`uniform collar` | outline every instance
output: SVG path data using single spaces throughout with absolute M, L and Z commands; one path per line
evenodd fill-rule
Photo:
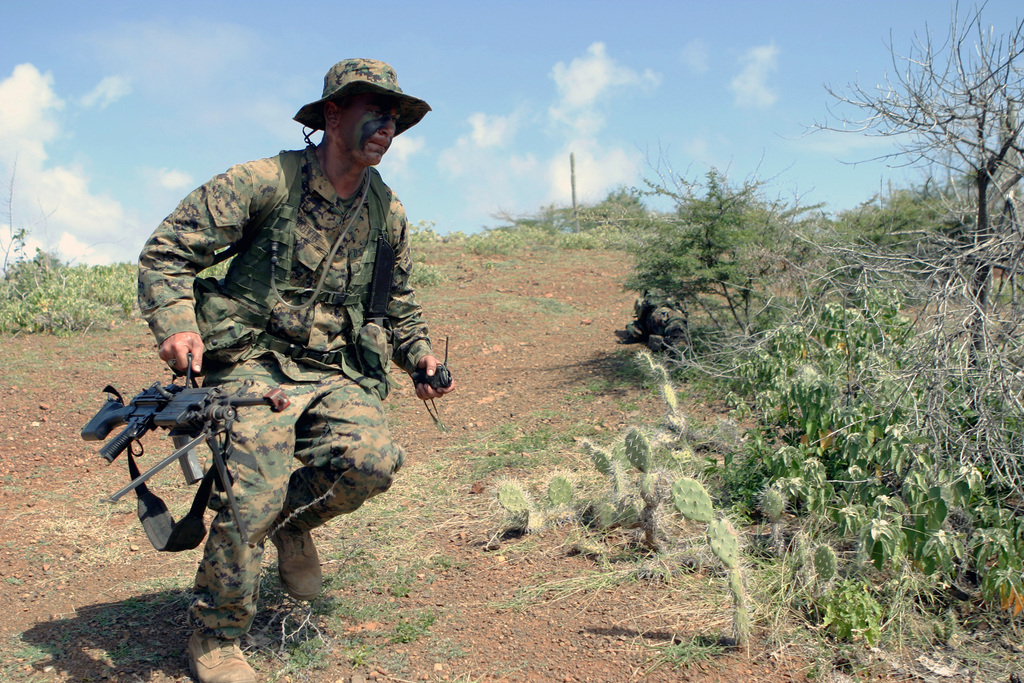
M 326 174 L 320 165 L 315 146 L 309 145 L 304 151 L 310 171 L 309 184 L 310 190 L 317 193 L 329 202 L 333 203 L 338 202 L 340 198 Z

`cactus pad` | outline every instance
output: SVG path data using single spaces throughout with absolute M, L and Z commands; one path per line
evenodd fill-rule
M 729 590 L 735 602 L 742 602 L 744 597 L 744 590 L 741 572 L 734 570 L 728 571 L 728 584 Z
M 709 524 L 707 532 L 709 544 L 713 552 L 725 566 L 731 569 L 736 569 L 739 563 L 739 550 L 738 535 L 731 523 L 724 519 L 714 520 Z
M 567 506 L 572 503 L 573 495 L 573 486 L 569 479 L 564 475 L 556 475 L 549 481 L 547 492 L 547 496 L 549 504 L 554 507 Z
M 666 381 L 660 385 L 662 396 L 666 403 L 671 413 L 674 414 L 678 412 L 678 402 L 675 390 L 671 384 Z
M 625 527 L 629 528 L 635 526 L 641 517 L 642 509 L 635 501 L 624 500 L 618 504 L 614 504 L 607 501 L 602 501 L 595 506 L 594 513 L 595 522 L 600 528 L 605 529 L 620 527 Z
M 634 428 L 627 435 L 625 439 L 625 447 L 627 459 L 635 468 L 644 473 L 649 472 L 652 468 L 652 460 L 650 444 L 648 438 L 638 429 Z
M 762 511 L 769 520 L 774 523 L 778 522 L 781 518 L 785 508 L 786 501 L 784 495 L 777 489 L 769 487 L 762 492 L 760 503 L 760 507 Z
M 641 478 L 640 487 L 641 497 L 646 501 L 652 501 L 656 499 L 657 495 L 659 476 L 654 473 L 647 473 Z
M 813 557 L 813 564 L 819 581 L 825 583 L 832 580 L 836 574 L 838 561 L 834 550 L 829 546 L 825 544 L 820 544 L 815 550 Z
M 678 512 L 688 519 L 699 522 L 710 523 L 713 518 L 713 508 L 709 495 L 702 485 L 695 479 L 683 477 L 675 481 L 672 486 L 672 495 L 673 503 Z
M 529 511 L 530 504 L 526 494 L 521 485 L 516 482 L 510 481 L 506 481 L 499 484 L 497 491 L 497 496 L 499 504 L 507 511 L 512 514 L 518 514 Z
M 583 441 L 584 447 L 598 471 L 604 475 L 609 475 L 612 470 L 613 459 L 610 453 L 588 441 Z

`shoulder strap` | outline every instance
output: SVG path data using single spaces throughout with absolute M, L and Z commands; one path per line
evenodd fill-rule
M 216 265 L 238 254 L 247 251 L 266 222 L 274 211 L 280 204 L 291 196 L 293 192 L 301 188 L 301 151 L 283 151 L 275 158 L 280 168 L 281 183 L 279 182 L 272 197 L 261 209 L 260 213 L 245 228 L 241 239 L 215 255 L 212 265 Z
M 175 522 L 163 500 L 150 491 L 145 483 L 140 484 L 134 489 L 138 498 L 137 508 L 140 521 L 150 541 L 156 550 L 167 552 L 179 552 L 197 547 L 206 535 L 206 529 L 203 517 L 210 498 L 216 474 L 215 468 L 211 467 L 203 478 L 189 511 L 185 517 Z M 128 453 L 129 473 L 133 482 L 140 476 L 137 465 L 129 449 Z

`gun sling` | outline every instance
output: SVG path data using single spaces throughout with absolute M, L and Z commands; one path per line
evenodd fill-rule
M 193 549 L 199 545 L 206 536 L 204 515 L 212 490 L 216 470 L 211 468 L 203 478 L 189 511 L 181 520 L 175 522 L 163 500 L 150 491 L 144 482 L 138 483 L 134 489 L 138 498 L 138 516 L 147 536 L 157 551 L 177 552 Z M 128 458 L 130 475 L 134 481 L 139 478 L 139 471 L 134 458 L 129 451 Z
M 178 552 L 196 548 L 206 536 L 204 516 L 215 483 L 227 495 L 233 515 L 242 537 L 247 538 L 248 534 L 243 520 L 240 516 L 230 483 L 230 478 L 222 451 L 210 437 L 207 442 L 211 449 L 214 463 L 203 477 L 188 514 L 176 523 L 163 500 L 148 489 L 145 481 L 158 471 L 179 457 L 179 450 L 144 474 L 140 474 L 137 464 L 130 450 L 128 454 L 128 469 L 132 480 L 129 485 L 111 496 L 111 501 L 115 501 L 129 490 L 134 489 L 138 498 L 137 510 L 140 521 L 152 545 L 157 551 Z M 199 437 L 180 450 L 185 451 L 194 446 L 203 437 Z

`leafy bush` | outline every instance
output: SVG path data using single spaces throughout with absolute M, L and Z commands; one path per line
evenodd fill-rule
M 740 362 L 738 392 L 751 397 L 764 422 L 752 434 L 750 448 L 759 461 L 747 466 L 767 472 L 768 481 L 785 492 L 797 509 L 831 525 L 842 536 L 856 541 L 862 558 L 880 570 L 892 568 L 905 559 L 926 575 L 938 574 L 948 582 L 964 582 L 976 574 L 983 598 L 1016 614 L 1024 610 L 1024 588 L 1021 584 L 1021 559 L 1024 555 L 1024 519 L 979 468 L 949 460 L 926 435 L 918 407 L 925 399 L 928 387 L 901 382 L 907 347 L 916 334 L 910 320 L 901 311 L 899 298 L 891 293 L 863 292 L 860 301 L 808 306 L 802 319 L 772 332 Z M 945 391 L 963 390 L 951 385 Z
M 626 286 L 640 292 L 656 289 L 677 300 L 689 311 L 703 313 L 713 332 L 738 331 L 747 337 L 771 321 L 771 307 L 767 305 L 790 262 L 802 260 L 802 248 L 794 235 L 804 228 L 802 216 L 816 207 L 790 206 L 763 198 L 760 184 L 749 182 L 734 188 L 720 172 L 711 170 L 702 184 L 679 179 L 679 188 L 653 187 L 649 194 L 669 199 L 676 205 L 675 213 L 655 216 L 635 224 L 629 249 L 636 263 Z
M 36 258 L 14 264 L 0 283 L 0 333 L 29 332 L 68 332 L 85 330 L 97 325 L 110 326 L 131 316 L 136 302 L 137 266 L 127 263 L 103 266 L 67 266 L 48 255 L 40 253 Z
M 877 643 L 880 636 L 884 610 L 872 595 L 867 585 L 858 580 L 846 580 L 837 584 L 835 588 L 820 599 L 815 607 L 822 625 L 839 640 L 857 640 L 863 637 L 871 646 Z

